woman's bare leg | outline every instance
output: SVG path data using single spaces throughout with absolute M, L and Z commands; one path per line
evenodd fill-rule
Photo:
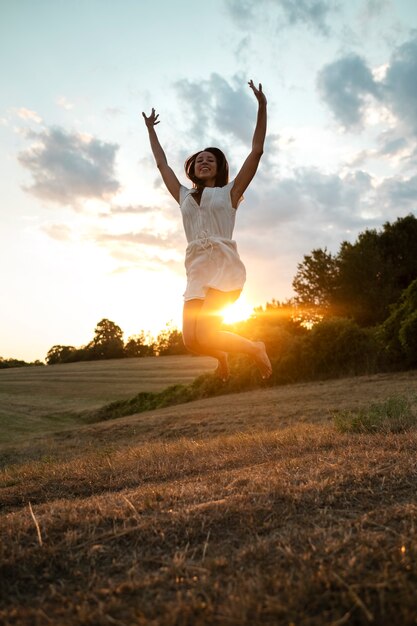
M 228 353 L 242 353 L 246 354 L 252 358 L 256 364 L 263 378 L 268 378 L 272 372 L 272 368 L 263 342 L 254 342 L 234 333 L 220 330 L 222 320 L 220 312 L 227 304 L 230 304 L 230 294 L 225 293 L 214 289 L 209 289 L 207 295 L 199 309 L 198 315 L 196 316 L 195 335 L 198 344 L 207 354 L 215 352 Z
M 186 348 L 193 353 L 207 356 L 211 356 L 218 360 L 218 366 L 216 370 L 217 376 L 226 382 L 230 375 L 228 363 L 227 353 L 223 351 L 212 350 L 206 347 L 202 347 L 198 342 L 196 336 L 197 322 L 204 300 L 200 299 L 185 301 L 183 312 L 183 338 Z

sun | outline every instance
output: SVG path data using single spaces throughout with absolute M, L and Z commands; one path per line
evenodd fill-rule
M 248 319 L 253 312 L 253 307 L 246 301 L 244 297 L 240 297 L 236 302 L 229 306 L 223 309 L 221 313 L 225 324 L 231 324 Z

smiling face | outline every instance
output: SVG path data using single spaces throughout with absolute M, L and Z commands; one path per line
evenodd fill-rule
M 194 188 L 200 189 L 207 186 L 215 187 L 213 186 L 223 187 L 229 182 L 228 167 L 227 159 L 222 151 L 215 147 L 208 147 L 198 152 L 188 158 L 184 164 L 186 175 L 193 183 Z
M 203 182 L 205 186 L 215 186 L 216 177 L 217 173 L 217 161 L 215 156 L 211 152 L 205 151 L 201 151 L 197 156 L 195 160 L 194 171 L 196 177 Z

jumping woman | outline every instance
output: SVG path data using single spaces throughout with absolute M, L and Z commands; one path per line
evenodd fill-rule
M 245 191 L 253 179 L 263 152 L 267 117 L 267 101 L 260 83 L 257 89 L 252 80 L 248 83 L 258 102 L 258 114 L 252 142 L 252 149 L 235 178 L 229 183 L 228 164 L 223 153 L 217 148 L 209 147 L 190 156 L 185 163 L 185 173 L 194 186 L 190 189 L 183 186 L 169 165 L 154 128 L 160 122 L 154 108 L 148 117 L 142 112 L 148 131 L 151 148 L 158 168 L 168 190 L 180 206 L 186 238 L 188 243 L 185 260 L 187 284 L 184 296 L 183 323 L 183 339 L 187 350 L 197 354 L 211 356 L 218 360 L 217 374 L 224 382 L 229 378 L 228 353 L 244 353 L 253 359 L 263 378 L 268 378 L 273 371 L 263 342 L 251 341 L 237 334 L 221 330 L 222 319 L 221 311 L 239 298 L 246 278 L 246 271 L 237 251 L 236 243 L 232 239 L 236 212 Z

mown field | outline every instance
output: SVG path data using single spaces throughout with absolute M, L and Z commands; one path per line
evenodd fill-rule
M 417 371 L 275 387 L 207 399 L 91 425 L 79 426 L 53 433 L 34 434 L 29 440 L 2 445 L 0 544 L 0 623 L 7 625 L 144 625 L 163 626 L 289 624 L 305 626 L 374 624 L 380 626 L 417 624 L 417 430 L 394 434 L 342 434 L 335 429 L 332 415 L 341 409 L 357 410 L 392 396 L 409 396 L 416 412 Z
M 200 374 L 214 369 L 217 361 L 208 357 L 181 356 L 176 356 L 140 358 L 76 363 L 38 367 L 13 368 L 0 370 L 0 444 L 24 439 L 32 434 L 70 427 L 80 422 L 79 412 L 89 409 L 94 409 L 112 401 L 127 399 L 142 391 L 159 391 L 170 385 L 190 382 Z

